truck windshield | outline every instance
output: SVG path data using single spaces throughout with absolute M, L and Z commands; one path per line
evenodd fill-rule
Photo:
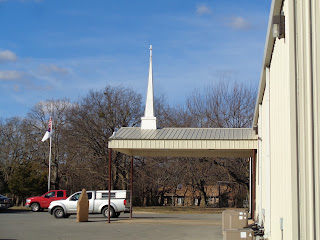
M 71 201 L 75 201 L 79 200 L 81 193 L 81 192 L 74 194 L 70 199 Z M 93 198 L 92 197 L 92 192 L 87 192 L 88 198 L 89 199 Z
M 81 194 L 82 193 L 77 193 L 73 195 L 70 200 L 73 201 L 77 201 L 79 198 Z
M 54 197 L 55 196 L 55 192 L 51 192 L 47 193 L 44 197 L 47 198 Z

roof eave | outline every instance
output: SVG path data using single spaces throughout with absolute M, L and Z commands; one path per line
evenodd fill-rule
M 269 17 L 269 21 L 268 25 L 267 34 L 265 45 L 264 55 L 263 62 L 261 70 L 260 80 L 258 93 L 256 103 L 254 114 L 253 123 L 253 127 L 257 125 L 259 114 L 259 104 L 261 104 L 263 98 L 266 81 L 265 76 L 265 68 L 270 66 L 271 59 L 275 40 L 272 33 L 272 22 L 273 16 L 278 14 L 281 10 L 283 1 L 279 0 L 272 0 L 271 8 Z

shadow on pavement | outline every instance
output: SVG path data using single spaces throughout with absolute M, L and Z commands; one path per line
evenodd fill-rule
M 29 213 L 27 212 L 33 213 L 28 209 L 15 209 L 7 208 L 9 209 L 4 209 L 0 210 L 0 214 L 3 213 L 18 214 L 25 213 Z M 2 240 L 1 238 L 0 240 Z

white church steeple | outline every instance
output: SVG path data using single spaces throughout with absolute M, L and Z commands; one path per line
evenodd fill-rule
M 146 100 L 145 112 L 145 116 L 141 118 L 141 129 L 155 129 L 157 128 L 156 123 L 156 118 L 154 115 L 154 106 L 153 87 L 153 80 L 152 61 L 152 45 L 150 45 L 150 60 L 149 71 L 148 84 Z

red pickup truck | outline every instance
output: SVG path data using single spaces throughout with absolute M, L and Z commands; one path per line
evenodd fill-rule
M 31 210 L 34 212 L 40 211 L 44 209 L 44 208 L 48 208 L 51 202 L 57 200 L 62 200 L 67 198 L 68 196 L 67 191 L 65 190 L 52 190 L 46 193 L 41 196 L 31 197 L 26 199 L 26 203 L 25 206 L 27 207 L 31 207 Z

